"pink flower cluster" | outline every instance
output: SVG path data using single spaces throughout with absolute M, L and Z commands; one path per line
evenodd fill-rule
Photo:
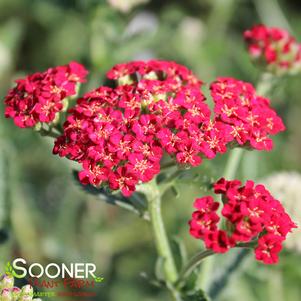
M 76 106 L 68 112 L 63 135 L 55 141 L 54 153 L 82 163 L 83 169 L 79 175 L 82 183 L 98 186 L 104 184 L 115 190 L 120 189 L 124 195 L 129 196 L 135 189 L 136 183 L 149 181 L 160 172 L 160 161 L 165 151 L 178 163 L 191 166 L 198 166 L 204 157 L 211 159 L 218 153 L 226 153 L 228 143 L 269 151 L 272 147 L 272 140 L 268 137 L 284 129 L 282 121 L 270 107 L 267 99 L 257 95 L 252 85 L 232 78 L 220 78 L 211 85 L 211 94 L 215 104 L 213 120 L 205 98 L 201 90 L 202 82 L 187 68 L 174 62 L 154 60 L 147 62 L 137 61 L 114 66 L 107 74 L 108 79 L 115 81 L 115 87 L 100 87 L 88 93 L 78 100 Z M 18 81 L 16 87 L 10 90 L 5 99 L 6 108 L 5 115 L 12 118 L 19 127 L 32 127 L 39 123 L 52 123 L 63 108 L 66 97 L 76 94 L 76 84 L 85 80 L 87 72 L 82 65 L 73 62 L 68 65 L 49 69 L 42 73 L 36 73 Z
M 14 286 L 14 279 L 12 275 L 5 274 L 1 276 L 0 277 L 0 300 L 3 301 L 13 301 L 11 300 L 19 301 L 41 301 L 41 299 L 35 298 L 33 298 L 33 287 L 30 285 L 26 285 L 21 288 Z
M 271 150 L 273 146 L 273 142 L 269 137 L 269 135 L 274 135 L 281 131 L 283 131 L 285 128 L 281 119 L 271 107 L 268 99 L 257 95 L 255 89 L 251 84 L 232 78 L 219 78 L 217 81 L 211 84 L 211 94 L 215 104 L 214 111 L 216 120 L 223 123 L 225 129 L 229 127 L 228 134 L 240 145 L 247 145 L 258 150 Z
M 5 99 L 5 106 L 6 104 L 5 115 L 8 118 L 12 118 L 17 126 L 23 128 L 36 126 L 35 125 L 40 122 L 45 123 L 51 123 L 55 118 L 57 113 L 63 109 L 63 101 L 66 97 L 71 96 L 76 94 L 76 84 L 80 82 L 84 82 L 87 72 L 83 66 L 75 62 L 72 62 L 65 66 L 60 66 L 46 70 L 48 71 L 35 73 L 24 78 L 16 81 L 17 85 L 11 89 Z
M 263 25 L 257 25 L 244 33 L 244 37 L 247 44 L 249 53 L 252 58 L 265 66 L 270 71 L 278 74 L 287 73 L 295 73 L 301 71 L 301 45 L 285 30 L 280 28 L 270 27 Z
M 278 254 L 282 248 L 282 244 L 289 232 L 296 226 L 284 209 L 280 202 L 274 198 L 265 188 L 263 185 L 254 185 L 254 182 L 248 180 L 244 186 L 239 180 L 228 181 L 222 178 L 214 185 L 214 193 L 222 195 L 223 208 L 219 212 L 220 202 L 215 201 L 211 196 L 196 199 L 194 206 L 197 210 L 194 212 L 190 221 L 190 232 L 193 237 L 203 240 L 207 249 L 211 249 L 217 253 L 223 253 L 236 246 L 240 243 L 249 243 L 251 242 L 256 244 L 255 251 L 256 259 L 268 264 L 276 263 L 278 260 Z
M 114 88 L 104 86 L 84 95 L 70 111 L 64 126 L 64 134 L 55 142 L 54 153 L 82 163 L 83 169 L 79 175 L 82 183 L 98 186 L 104 184 L 115 190 L 120 189 L 125 196 L 129 196 L 135 189 L 136 183 L 149 181 L 160 172 L 160 161 L 164 152 L 170 155 L 177 163 L 192 166 L 200 165 L 203 157 L 211 159 L 218 153 L 226 153 L 227 144 L 235 140 L 241 145 L 251 146 L 258 149 L 271 149 L 272 145 L 268 135 L 275 134 L 284 128 L 281 120 L 269 106 L 268 100 L 256 96 L 254 88 L 249 84 L 230 78 L 220 79 L 211 86 L 212 93 L 215 103 L 215 118 L 211 120 L 211 112 L 201 91 L 202 82 L 187 68 L 173 62 L 156 60 L 147 62 L 132 62 L 114 66 L 107 74 L 108 78 L 118 83 Z
M 216 150 L 210 148 L 209 143 L 203 141 L 203 133 L 199 128 L 210 123 L 210 110 L 204 102 L 204 97 L 200 90 L 201 82 L 185 67 L 172 62 L 158 61 L 134 62 L 116 66 L 108 72 L 108 78 L 115 80 L 120 84 L 114 88 L 101 87 L 85 95 L 70 112 L 64 127 L 64 135 L 56 141 L 54 152 L 80 162 L 84 168 L 79 175 L 82 183 L 89 183 L 97 186 L 106 182 L 112 190 L 120 189 L 124 195 L 128 196 L 135 190 L 136 183 L 150 181 L 160 170 L 160 161 L 164 151 L 174 156 L 179 163 L 195 166 L 201 163 L 200 152 L 207 147 L 210 154 Z

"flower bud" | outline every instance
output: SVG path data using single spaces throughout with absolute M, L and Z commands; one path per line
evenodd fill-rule
M 1 301 L 10 301 L 14 300 L 12 298 L 12 294 L 10 289 L 6 288 L 7 289 L 3 289 L 0 295 L 1 297 Z
M 9 288 L 13 288 L 14 284 L 14 280 L 13 276 L 7 275 L 3 275 L 0 279 L 1 279 L 0 282 L 0 290 L 2 289 Z
M 13 276 L 7 275 L 3 275 L 0 279 L 0 301 L 31 301 L 33 300 L 38 301 L 42 301 L 41 299 L 37 298 L 38 299 L 33 299 L 34 294 L 33 287 L 30 285 L 26 285 L 21 288 L 21 289 L 17 287 L 12 286 L 14 285 L 14 280 Z
M 19 287 L 14 287 L 11 291 L 12 296 L 12 300 L 14 301 L 18 301 L 21 293 L 21 289 L 17 288 Z
M 26 285 L 22 287 L 21 293 L 21 297 L 26 296 L 31 296 L 32 298 L 33 294 L 33 287 L 30 285 Z M 21 300 L 23 300 L 22 298 Z
M 248 49 L 249 54 L 253 61 L 265 68 L 269 72 L 279 75 L 288 74 L 295 74 L 301 72 L 301 44 L 297 43 L 294 37 L 289 34 L 286 30 L 279 28 L 271 27 L 267 27 L 264 25 L 257 25 L 249 30 L 245 30 L 244 36 Z
M 23 128 L 34 127 L 37 125 L 36 131 L 40 129 L 40 123 L 45 123 L 50 124 L 54 121 L 56 117 L 64 108 L 63 100 L 66 98 L 77 95 L 77 85 L 85 81 L 87 73 L 88 73 L 83 66 L 75 62 L 70 62 L 68 65 L 51 68 L 43 72 L 38 72 L 16 81 L 16 86 L 11 89 L 10 90 L 5 98 L 5 114 L 6 118 L 12 118 L 17 126 Z

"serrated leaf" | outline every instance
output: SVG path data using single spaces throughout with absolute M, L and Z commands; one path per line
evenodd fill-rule
M 113 192 L 108 189 L 104 187 L 97 188 L 91 185 L 83 185 L 79 180 L 77 174 L 78 172 L 74 170 L 73 175 L 74 179 L 79 187 L 87 193 L 93 195 L 111 205 L 116 205 L 127 210 L 131 211 L 149 221 L 149 216 L 147 211 L 148 207 L 146 199 L 141 194 L 136 192 L 132 196 L 128 198 L 123 196 L 120 192 Z

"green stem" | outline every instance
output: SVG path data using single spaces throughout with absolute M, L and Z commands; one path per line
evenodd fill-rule
M 42 128 L 39 132 L 41 136 L 45 136 L 54 138 L 58 138 L 58 137 L 62 135 L 58 132 L 56 132 L 52 129 L 48 130 L 46 130 Z
M 190 275 L 194 270 L 197 267 L 201 264 L 204 259 L 206 258 L 208 259 L 202 264 L 204 265 L 202 269 L 202 275 L 206 276 L 206 272 L 208 272 L 204 267 L 207 263 L 208 261 L 212 261 L 213 257 L 209 258 L 207 258 L 208 257 L 216 253 L 213 252 L 215 251 L 209 250 L 205 250 L 201 252 L 192 257 L 186 266 L 180 274 L 177 283 L 177 287 L 181 287 L 182 284 L 185 283 L 185 279 L 190 276 Z M 257 245 L 257 241 L 258 240 L 247 243 L 241 243 L 236 245 L 236 248 L 255 248 L 253 247 Z M 208 279 L 204 276 L 204 280 Z M 196 288 L 200 288 L 202 287 L 198 287 Z
M 161 166 L 161 171 L 174 167 L 177 167 L 177 163 L 174 161 L 169 161 L 165 163 L 162 163 Z
M 164 265 L 165 275 L 168 281 L 172 283 L 176 281 L 177 277 L 177 273 L 167 237 L 165 229 L 162 218 L 161 209 L 161 203 L 159 195 L 150 200 L 149 205 L 150 214 L 152 226 L 155 238 L 156 246 L 159 254 L 164 260 Z
M 260 77 L 256 87 L 256 91 L 257 95 L 263 96 L 267 96 L 269 94 L 271 90 L 276 84 L 279 79 L 279 78 L 274 76 L 273 74 L 267 73 L 263 73 Z
M 175 300 L 181 300 L 179 294 L 176 290 L 173 285 L 176 281 L 178 279 L 178 275 L 175 263 L 168 239 L 163 221 L 161 209 L 161 199 L 159 190 L 157 184 L 155 180 L 154 180 L 148 184 L 143 185 L 143 189 L 148 199 L 150 219 L 154 236 L 156 246 L 158 254 L 163 260 L 163 264 L 165 279 L 172 294 Z
M 294 32 L 293 31 L 288 20 L 282 10 L 277 0 L 264 0 L 266 1 L 259 0 L 255 0 L 254 3 L 255 3 L 255 7 L 260 18 L 262 23 L 266 24 L 268 26 L 275 26 L 273 25 L 277 24 L 277 26 L 282 27 L 287 29 L 292 33 Z
M 258 241 L 257 239 L 249 242 L 243 243 L 238 243 L 236 246 L 236 248 L 248 248 L 252 249 L 256 246 L 258 245 Z
M 190 259 L 186 266 L 180 274 L 177 282 L 177 286 L 180 287 L 181 287 L 182 284 L 185 283 L 185 279 L 190 276 L 190 275 L 200 264 L 204 259 L 214 254 L 215 253 L 211 250 L 205 250 L 199 253 L 198 253 Z M 206 260 L 204 263 L 207 262 Z
M 48 132 L 45 136 L 53 138 L 58 138 L 60 135 L 53 132 Z
M 213 273 L 212 272 L 214 268 L 214 257 L 210 257 L 206 259 L 202 265 L 200 272 L 198 275 L 197 280 L 195 285 L 195 289 L 202 289 L 206 291 L 208 291 L 212 278 Z
M 237 172 L 244 150 L 241 148 L 234 148 L 230 153 L 225 168 L 223 175 L 227 180 L 230 180 L 234 178 Z

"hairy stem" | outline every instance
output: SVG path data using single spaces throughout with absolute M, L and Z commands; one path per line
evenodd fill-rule
M 178 292 L 176 290 L 173 285 L 177 281 L 178 275 L 175 263 L 168 239 L 163 221 L 161 209 L 161 199 L 159 190 L 157 184 L 155 180 L 154 180 L 148 184 L 142 186 L 144 186 L 143 190 L 148 199 L 150 219 L 154 236 L 156 246 L 158 254 L 163 260 L 163 264 L 165 279 L 172 294 L 174 300 L 180 301 L 181 299 Z
M 224 170 L 223 177 L 224 177 L 228 180 L 234 179 L 235 176 L 237 172 L 239 165 L 240 162 L 244 152 L 245 151 L 241 148 L 234 148 L 230 153 Z

